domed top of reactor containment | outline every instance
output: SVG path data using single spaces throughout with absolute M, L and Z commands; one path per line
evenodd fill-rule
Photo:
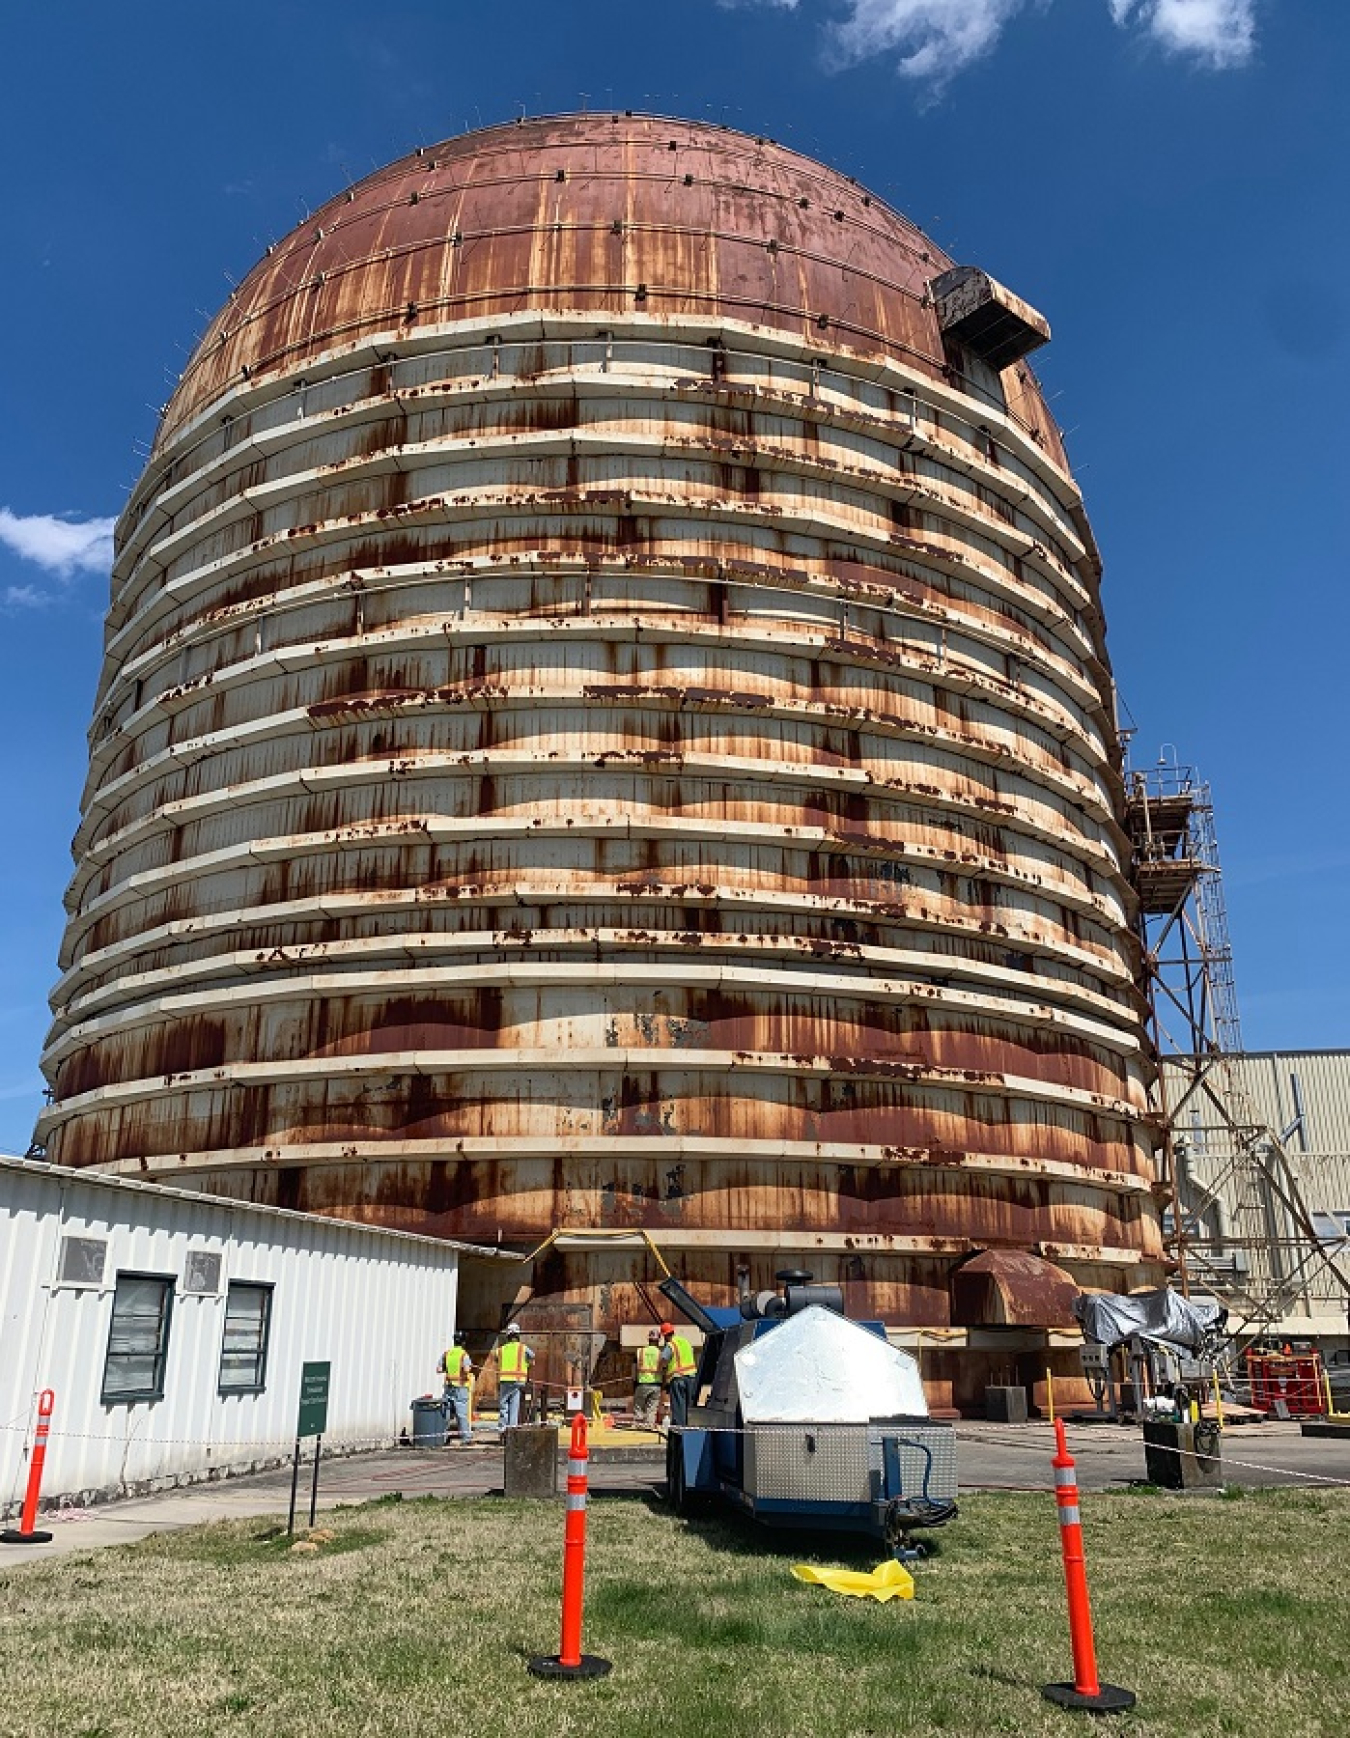
M 446 322 L 568 311 L 603 319 L 640 313 L 674 322 L 740 321 L 814 345 L 900 360 L 938 379 L 952 369 L 943 344 L 963 320 L 972 356 L 1004 369 L 1050 336 L 1042 316 L 971 268 L 959 268 L 922 232 L 853 180 L 779 144 L 706 123 L 604 112 L 522 120 L 428 146 L 366 178 L 329 202 L 277 244 L 239 286 L 198 346 L 165 414 L 161 443 L 232 387 L 298 371 L 380 336 L 392 342 Z M 1006 387 L 1008 406 L 1062 463 L 1058 433 L 1028 373 Z M 943 295 L 960 290 L 961 310 L 948 310 Z
M 1162 1275 L 1117 738 L 1092 532 L 1025 357 L 1049 336 L 1043 317 L 980 268 L 954 261 L 856 183 L 777 145 L 706 125 L 605 112 L 501 126 L 422 150 L 337 196 L 268 253 L 212 322 L 165 413 L 152 456 L 119 523 L 106 642 L 45 1071 L 53 1094 L 38 1129 L 50 1158 L 526 1251 L 538 1250 L 520 1320 L 544 1380 L 564 1382 L 662 1313 L 649 1239 L 701 1303 L 732 1305 L 783 1269 L 809 1269 L 855 1313 L 948 1336 L 924 1364 L 932 1402 L 979 1393 L 1014 1367 L 981 1333 L 1066 1326 L 1075 1285 L 1126 1290 Z M 496 1328 L 499 1303 L 469 1287 L 466 1325 Z

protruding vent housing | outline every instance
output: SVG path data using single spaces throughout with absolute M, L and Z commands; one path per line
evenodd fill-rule
M 978 268 L 959 265 L 931 279 L 930 288 L 943 337 L 958 342 L 997 371 L 1007 368 L 1051 340 L 1049 323 L 1038 311 Z

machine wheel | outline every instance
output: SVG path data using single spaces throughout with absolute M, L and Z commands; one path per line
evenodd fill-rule
M 955 1502 L 932 1501 L 920 1503 L 908 1503 L 894 1498 L 888 1506 L 884 1526 L 885 1540 L 900 1561 L 920 1560 L 929 1554 L 929 1547 L 913 1538 L 913 1530 L 921 1528 L 937 1528 L 956 1518 L 959 1512 Z

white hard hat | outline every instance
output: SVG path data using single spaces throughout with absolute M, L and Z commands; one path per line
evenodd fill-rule
M 521 1331 L 519 1325 L 513 1322 L 507 1326 L 506 1332 L 508 1336 L 519 1336 Z

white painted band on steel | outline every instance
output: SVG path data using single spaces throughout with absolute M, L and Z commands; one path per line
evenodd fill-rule
M 164 1075 L 128 1079 L 90 1089 L 53 1104 L 44 1116 L 44 1127 L 55 1127 L 79 1112 L 139 1103 L 169 1092 L 223 1092 L 240 1088 L 394 1073 L 453 1074 L 549 1069 L 556 1070 L 670 1066 L 670 1051 L 660 1046 L 575 1046 L 562 1050 L 533 1046 L 511 1050 L 451 1049 L 308 1057 L 281 1062 L 245 1060 L 173 1074 L 167 1089 Z M 678 1053 L 680 1070 L 806 1077 L 831 1075 L 834 1057 L 691 1047 Z M 1060 1108 L 1088 1109 L 1130 1124 L 1139 1120 L 1140 1112 L 1128 1102 L 1068 1086 L 1047 1085 L 1038 1078 L 989 1071 L 979 1079 L 978 1089 L 986 1094 L 1045 1102 Z M 932 1064 L 914 1064 L 915 1086 L 932 1091 L 959 1089 L 968 1077 L 966 1071 Z M 879 1058 L 851 1071 L 859 1078 L 886 1079 L 888 1064 Z

